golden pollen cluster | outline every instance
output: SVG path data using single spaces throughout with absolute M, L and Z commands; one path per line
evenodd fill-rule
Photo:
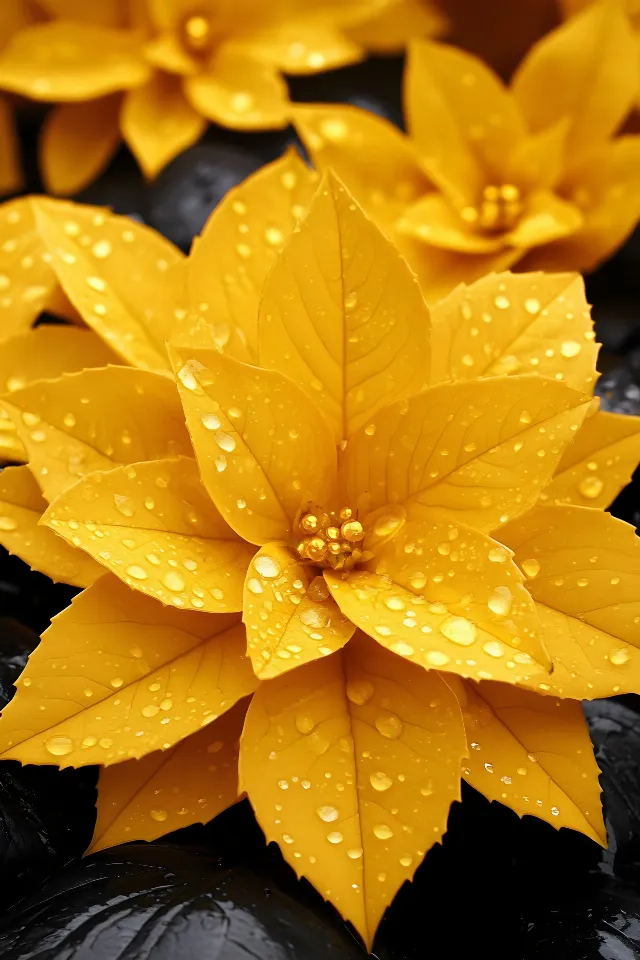
M 485 231 L 499 231 L 511 229 L 522 214 L 523 206 L 520 190 L 514 184 L 504 184 L 499 186 L 491 185 L 484 188 L 481 201 L 477 207 L 465 207 L 461 212 L 461 216 L 467 223 L 475 224 Z
M 296 550 L 301 559 L 321 566 L 341 570 L 352 568 L 363 556 L 361 545 L 364 538 L 364 529 L 351 508 L 341 508 L 338 514 L 321 511 L 310 511 L 302 514 L 297 525 L 297 533 L 301 537 L 296 544 Z
M 195 14 L 187 16 L 183 22 L 181 33 L 184 46 L 193 54 L 202 54 L 208 52 L 211 48 L 213 41 L 213 27 L 210 17 L 202 14 Z

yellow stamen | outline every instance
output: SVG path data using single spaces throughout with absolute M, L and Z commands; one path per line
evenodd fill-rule
M 359 543 L 364 539 L 365 534 L 362 524 L 354 516 L 354 511 L 350 508 L 343 508 L 339 512 L 330 514 L 320 510 L 310 511 L 302 515 L 298 520 L 294 548 L 301 559 L 323 567 L 329 567 L 333 569 L 351 569 L 364 555 Z

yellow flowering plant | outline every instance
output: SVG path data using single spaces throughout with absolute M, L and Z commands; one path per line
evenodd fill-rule
M 16 246 L 1 262 L 17 305 L 32 279 L 14 252 L 29 241 L 43 281 L 61 286 L 77 325 L 31 329 L 26 313 L 3 346 L 4 413 L 27 462 L 0 473 L 0 543 L 47 574 L 86 588 L 45 632 L 0 720 L 0 757 L 65 767 L 100 763 L 98 815 L 91 851 L 209 820 L 246 793 L 268 840 L 355 926 L 369 949 L 385 908 L 443 832 L 462 777 L 490 799 L 606 843 L 595 762 L 579 700 L 640 689 L 640 546 L 632 527 L 604 512 L 640 459 L 640 419 L 599 412 L 593 394 L 597 349 L 582 281 L 576 274 L 494 274 L 457 290 L 430 311 L 407 264 L 332 173 L 318 177 L 291 152 L 229 193 L 186 258 L 145 226 L 94 208 L 37 198 L 8 204 L 0 220 Z M 36 380 L 29 381 L 29 359 L 37 354 Z
M 370 215 L 393 238 L 416 271 L 428 301 L 436 301 L 461 282 L 470 282 L 493 270 L 591 270 L 629 235 L 640 217 L 640 137 L 615 135 L 632 108 L 639 90 L 637 41 L 619 4 L 601 0 L 534 44 L 507 87 L 480 59 L 453 47 L 429 41 L 415 41 L 409 51 L 405 76 L 406 136 L 383 119 L 353 107 L 336 105 L 302 105 L 295 108 L 296 127 L 318 168 L 333 167 Z
M 87 4 L 72 0 L 10 0 L 0 12 L 0 89 L 55 105 L 46 120 L 41 138 L 41 168 L 49 193 L 74 194 L 93 180 L 106 165 L 123 138 L 130 147 L 147 177 L 154 177 L 170 160 L 200 137 L 209 121 L 240 130 L 283 128 L 289 123 L 290 107 L 287 86 L 281 74 L 313 73 L 359 61 L 368 51 L 387 53 L 400 51 L 411 36 L 439 33 L 444 29 L 444 17 L 425 0 L 148 0 L 100 0 Z M 2 100 L 0 110 L 0 190 L 16 186 L 15 154 L 7 107 Z

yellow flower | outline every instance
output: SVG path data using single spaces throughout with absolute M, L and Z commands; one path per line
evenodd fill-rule
M 605 843 L 597 773 L 579 700 L 640 690 L 640 546 L 632 528 L 604 512 L 640 458 L 640 420 L 596 412 L 592 398 L 597 350 L 581 279 L 573 274 L 498 274 L 458 289 L 429 313 L 409 267 L 332 174 L 325 176 L 314 196 L 315 178 L 291 152 L 232 192 L 216 210 L 188 259 L 147 228 L 93 208 L 41 199 L 29 201 L 32 219 L 15 222 L 14 243 L 37 234 L 50 270 L 89 329 L 24 330 L 3 343 L 15 381 L 1 402 L 24 446 L 28 466 L 6 468 L 0 475 L 0 542 L 33 565 L 87 589 L 55 620 L 30 660 L 0 721 L 1 757 L 63 766 L 102 764 L 93 851 L 135 837 L 150 840 L 180 826 L 210 819 L 246 792 L 267 837 L 356 927 L 370 949 L 383 910 L 445 830 L 450 803 L 459 798 L 460 775 L 488 797 Z M 20 298 L 24 268 L 14 262 L 10 278 Z M 38 379 L 20 384 L 36 351 Z
M 431 42 L 416 42 L 410 49 L 405 79 L 408 137 L 383 120 L 349 106 L 300 106 L 294 111 L 298 130 L 319 168 L 333 167 L 368 212 L 391 234 L 416 271 L 429 301 L 435 301 L 461 282 L 469 282 L 495 269 L 589 270 L 615 249 L 633 229 L 640 215 L 640 137 L 613 135 L 631 109 L 638 92 L 637 43 L 618 4 L 603 0 L 536 43 L 507 87 L 478 58 L 452 47 Z
M 154 177 L 173 157 L 200 138 L 209 120 L 241 131 L 287 126 L 290 110 L 287 87 L 281 73 L 312 73 L 358 61 L 369 51 L 399 52 L 409 37 L 440 32 L 444 22 L 440 14 L 421 0 L 206 0 L 129 0 L 123 4 L 108 0 L 87 4 L 66 0 L 51 4 L 41 0 L 48 21 L 20 27 L 19 18 L 0 14 L 0 89 L 56 104 L 44 126 L 41 155 L 42 173 L 50 193 L 75 193 L 101 173 L 123 137 L 148 177 Z
M 19 149 L 13 123 L 13 115 L 12 106 L 9 99 L 0 95 L 0 195 L 10 193 L 18 190 L 21 184 L 21 177 L 19 159 Z M 9 42 L 13 34 L 27 26 L 31 21 L 31 13 L 26 0 L 14 0 L 14 2 L 3 4 L 0 9 L 0 56 L 3 49 Z

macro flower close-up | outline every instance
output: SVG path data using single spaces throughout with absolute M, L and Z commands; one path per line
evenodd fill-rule
M 147 177 L 154 177 L 171 159 L 199 139 L 209 122 L 240 130 L 260 130 L 287 127 L 291 107 L 286 83 L 281 74 L 309 74 L 358 62 L 368 50 L 381 53 L 399 52 L 410 37 L 443 32 L 444 17 L 423 0 L 209 0 L 100 0 L 88 5 L 69 0 L 9 0 L 0 16 L 0 90 L 56 105 L 45 122 L 40 143 L 42 175 L 51 193 L 73 194 L 91 182 L 104 168 L 124 138 Z M 0 187 L 14 187 L 11 130 L 3 120 L 8 152 L 0 167 Z
M 14 378 L 1 402 L 27 463 L 2 472 L 0 542 L 33 566 L 85 589 L 45 632 L 0 720 L 1 758 L 63 767 L 101 764 L 97 821 L 90 852 L 210 820 L 246 793 L 268 841 L 353 925 L 369 950 L 386 907 L 444 832 L 462 778 L 491 800 L 606 843 L 595 761 L 579 700 L 637 691 L 640 547 L 632 527 L 604 512 L 640 460 L 639 419 L 599 411 L 593 395 L 597 346 L 581 279 L 576 274 L 500 273 L 459 289 L 430 312 L 405 261 L 331 173 L 319 182 L 291 152 L 228 195 L 187 259 L 146 228 L 90 207 L 37 199 L 27 201 L 48 270 L 87 329 L 64 325 L 27 330 L 9 340 Z M 46 378 L 19 382 L 19 340 L 49 338 Z M 228 251 L 228 218 L 248 228 L 239 232 L 260 262 L 249 277 L 242 243 Z M 242 292 L 227 323 L 213 313 L 219 283 Z M 268 198 L 278 243 L 262 237 L 260 197 Z M 211 275 L 211 249 L 226 239 L 224 277 Z M 309 209 L 284 242 L 286 224 L 303 198 Z M 24 243 L 26 219 L 18 216 L 13 236 Z
M 364 207 L 395 240 L 417 274 L 429 302 L 439 299 L 461 282 L 469 282 L 493 270 L 591 270 L 629 235 L 640 215 L 640 139 L 634 134 L 615 136 L 636 102 L 639 86 L 638 47 L 633 31 L 619 4 L 601 0 L 534 44 L 507 87 L 481 60 L 455 47 L 416 39 L 409 51 L 403 84 L 408 135 L 367 111 L 344 105 L 295 105 L 295 124 L 316 165 L 334 168 Z

